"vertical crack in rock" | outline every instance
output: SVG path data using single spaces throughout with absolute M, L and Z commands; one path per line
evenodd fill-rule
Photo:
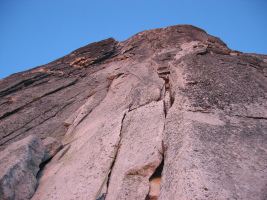
M 112 171 L 113 168 L 116 161 L 119 149 L 121 145 L 121 141 L 123 136 L 123 122 L 125 118 L 126 114 L 126 112 L 123 116 L 121 123 L 121 128 L 118 142 L 117 143 L 114 147 L 114 153 L 112 161 L 110 165 L 108 173 L 103 182 L 101 186 L 96 195 L 95 200 L 105 199 L 105 197 L 106 197 L 110 182 L 110 178 Z M 106 185 L 106 192 L 103 192 L 103 190 Z M 130 123 L 129 121 L 128 125 Z
M 164 154 L 161 162 L 159 166 L 157 167 L 155 171 L 149 179 L 149 185 L 150 183 L 149 189 L 150 187 L 149 192 L 146 198 L 146 200 L 157 200 L 160 194 L 160 187 L 162 180 L 162 173 L 164 165 Z
M 174 97 L 172 96 L 170 80 L 169 79 L 170 74 L 171 74 L 169 66 L 160 66 L 157 68 L 157 72 L 158 76 L 164 80 L 164 84 L 162 93 L 162 97 L 164 104 L 164 108 L 165 116 L 166 116 L 174 101 Z
M 161 151 L 158 152 L 162 155 L 162 159 L 160 163 L 157 167 L 154 172 L 149 179 L 149 191 L 147 195 L 145 200 L 156 200 L 159 198 L 161 190 L 161 186 L 163 173 L 164 164 L 166 148 L 164 144 L 164 137 L 162 137 L 161 146 Z M 166 115 L 165 116 L 163 132 L 164 134 L 165 129 L 165 125 Z
M 123 121 L 123 123 L 119 145 L 119 150 L 115 159 L 111 171 L 108 186 L 107 200 L 118 199 L 145 199 L 149 192 L 149 179 L 156 170 L 162 161 L 162 135 L 164 127 L 164 121 L 165 117 L 164 114 L 163 101 L 154 101 L 127 113 Z M 145 125 L 149 124 L 149 126 Z
M 42 162 L 39 166 L 39 170 L 36 176 L 37 182 L 36 189 L 37 189 L 40 183 L 40 180 L 43 175 L 44 170 L 47 164 L 51 161 L 53 157 L 50 158 L 44 162 Z

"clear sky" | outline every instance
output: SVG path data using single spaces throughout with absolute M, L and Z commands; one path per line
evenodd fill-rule
M 163 28 L 171 25 L 186 24 L 190 24 L 202 28 L 209 34 L 219 37 L 232 49 L 244 52 L 267 54 L 267 0 L 150 0 L 58 0 L 0 0 L 0 79 L 14 73 L 22 71 L 45 64 L 65 55 L 78 48 L 86 45 L 90 43 L 113 37 L 118 40 L 122 41 L 141 31 L 156 28 Z

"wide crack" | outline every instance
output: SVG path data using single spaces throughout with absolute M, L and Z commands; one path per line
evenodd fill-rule
M 161 72 L 161 69 L 164 67 L 158 67 L 157 69 L 157 73 L 160 79 L 161 77 L 164 81 L 163 93 L 162 98 L 164 103 L 164 107 L 165 117 L 166 117 L 169 110 L 172 106 L 174 102 L 174 96 L 172 95 L 171 86 L 169 78 L 170 74 L 170 69 L 168 68 L 164 68 L 164 72 Z
M 157 200 L 160 194 L 160 187 L 162 180 L 162 173 L 164 165 L 164 155 L 160 164 L 156 169 L 155 171 L 149 179 L 149 192 L 146 198 L 146 200 Z
M 37 181 L 37 185 L 36 186 L 35 191 L 37 191 L 37 189 L 40 184 L 41 179 L 44 173 L 45 168 L 47 164 L 51 161 L 53 157 L 52 157 L 47 160 L 43 162 L 39 165 L 39 170 L 36 176 Z

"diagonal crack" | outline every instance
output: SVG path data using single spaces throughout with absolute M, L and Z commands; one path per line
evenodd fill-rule
M 261 116 L 254 116 L 244 115 L 230 114 L 230 116 L 233 116 L 242 118 L 257 119 L 267 120 L 267 117 Z M 197 110 L 188 109 L 188 111 L 193 112 L 207 113 L 207 114 L 211 113 L 214 114 L 214 112 L 210 110 L 205 110 L 195 109 Z
M 32 129 L 37 126 L 39 126 L 44 123 L 50 119 L 55 117 L 59 112 L 63 110 L 73 102 L 69 102 L 69 103 L 65 105 L 57 111 L 51 116 L 50 116 L 44 120 L 40 123 L 39 123 L 36 125 L 32 127 L 31 127 L 24 131 L 25 132 L 26 132 Z M 1 144 L 0 145 L 1 146 L 5 145 L 5 144 L 11 140 L 12 140 L 20 135 L 19 133 L 18 135 L 16 135 L 10 138 L 3 143 Z M 12 135 L 12 133 L 16 132 L 14 131 L 11 133 L 10 133 L 2 138 L 3 139 L 7 137 Z
M 114 145 L 114 154 L 112 158 L 113 158 L 110 165 L 108 172 L 95 197 L 94 200 L 100 200 L 102 196 L 103 197 L 104 197 L 108 194 L 104 193 L 102 193 L 102 191 L 105 185 L 107 186 L 107 190 L 108 192 L 109 180 L 110 176 L 116 160 L 117 158 L 118 152 L 120 148 L 121 144 L 122 136 L 123 138 L 123 133 L 127 128 L 131 120 L 130 120 L 126 126 L 126 129 L 123 130 L 123 122 L 126 116 L 126 114 L 125 112 L 122 118 L 121 124 L 121 128 L 119 138 L 118 144 Z
M 53 107 L 49 109 L 44 112 L 43 112 L 31 119 L 27 122 L 21 126 L 16 129 L 5 135 L 0 139 L 2 139 L 9 136 L 10 135 L 15 132 L 19 130 L 19 129 L 23 129 L 25 127 L 33 121 L 41 116 L 42 116 L 46 113 L 52 110 L 56 107 L 58 106 L 56 105 L 57 106 L 53 106 Z
M 244 118 L 256 119 L 260 119 L 267 120 L 267 117 L 257 116 L 251 116 L 239 115 L 235 115 L 233 116 Z
M 33 121 L 38 118 L 44 116 L 44 114 L 45 114 L 51 111 L 55 108 L 59 106 L 57 105 L 53 106 L 53 107 L 49 109 L 44 112 L 43 112 L 37 116 L 34 117 L 24 124 L 20 124 L 23 126 L 21 126 L 9 133 L 3 136 L 2 139 L 21 129 L 25 127 Z M 70 98 L 65 101 L 70 103 L 67 103 L 64 107 L 64 108 L 70 105 L 75 102 L 75 98 L 79 95 L 85 92 L 87 90 L 83 90 L 83 91 Z M 5 128 L 2 126 L 0 126 L 0 127 L 4 133 L 6 133 Z M 29 130 L 35 127 L 31 127 L 30 129 L 26 129 Z
M 21 81 L 5 89 L 0 91 L 0 97 L 2 97 L 15 92 L 23 88 L 24 87 L 28 86 L 32 84 L 37 81 L 38 81 L 47 77 L 49 75 L 43 74 L 39 74 L 35 76 Z
M 63 89 L 71 86 L 75 84 L 78 80 L 79 79 L 75 79 L 75 80 L 66 85 L 63 86 L 58 88 L 57 89 L 44 94 L 44 95 L 35 98 L 22 106 L 19 107 L 11 111 L 7 112 L 1 116 L 0 115 L 0 120 L 1 120 L 19 111 L 23 109 L 27 106 L 36 101 L 46 96 L 50 95 Z

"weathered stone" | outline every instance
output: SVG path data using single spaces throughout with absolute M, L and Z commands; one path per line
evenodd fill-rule
M 44 162 L 53 157 L 57 152 L 63 148 L 63 146 L 62 142 L 59 141 L 51 137 L 48 137 L 43 140 L 43 144 L 44 143 L 46 149 L 45 154 L 42 161 Z
M 41 162 L 45 152 L 45 148 L 42 142 L 38 137 L 34 136 L 30 136 L 22 140 L 14 143 L 0 153 L 0 199 L 5 200 L 21 200 L 30 199 L 34 193 L 37 185 L 36 175 L 39 170 L 39 166 Z
M 124 115 L 131 110 L 154 101 L 155 97 L 155 90 L 162 88 L 163 81 L 157 78 L 157 74 L 148 76 L 153 70 L 137 64 L 134 69 L 136 74 L 142 74 L 142 77 L 136 76 L 128 67 L 129 72 L 114 79 L 111 84 L 107 95 L 97 106 L 91 106 L 96 104 L 94 99 L 96 94 L 90 97 L 84 106 L 80 108 L 74 121 L 72 128 L 69 129 L 64 140 L 66 147 L 59 152 L 46 167 L 44 171 L 38 188 L 32 199 L 41 199 L 39 198 L 53 199 L 57 198 L 60 199 L 85 197 L 89 199 L 93 199 L 101 195 L 98 190 L 105 194 L 106 182 L 108 177 L 117 152 L 117 148 L 119 144 L 121 131 Z M 163 104 L 160 111 L 163 112 Z M 102 71 L 98 73 L 106 73 Z M 160 93 L 157 98 L 160 98 Z M 105 68 L 109 71 L 111 69 Z
M 250 199 L 262 200 L 267 198 L 266 153 L 267 105 L 266 101 L 267 83 L 267 55 L 247 54 L 229 49 L 220 39 L 209 35 L 203 30 L 189 25 L 183 25 L 145 31 L 137 34 L 125 41 L 119 43 L 112 38 L 85 46 L 49 64 L 11 76 L 0 81 L 0 149 L 3 150 L 13 142 L 26 137 L 31 134 L 37 134 L 42 138 L 51 137 L 63 141 L 64 146 L 44 168 L 37 191 L 31 199 L 95 199 L 99 198 L 116 199 Z
M 98 96 L 100 101 L 105 97 L 109 83 L 108 77 L 101 74 L 95 77 L 94 72 L 102 69 L 90 66 L 82 66 L 82 68 L 77 68 L 70 65 L 77 57 L 95 58 L 94 63 L 95 64 L 106 58 L 114 54 L 117 41 L 111 38 L 106 40 L 88 45 L 77 50 L 68 55 L 54 61 L 46 65 L 42 66 L 20 73 L 12 75 L 0 81 L 0 150 L 3 150 L 6 146 L 12 142 L 20 140 L 32 134 L 38 134 L 39 138 L 53 137 L 60 140 L 65 134 L 66 129 L 59 122 L 63 123 L 67 118 L 87 101 L 89 92 L 99 87 L 103 95 Z
M 121 139 L 116 161 L 112 169 L 106 198 L 107 200 L 118 199 L 145 199 L 149 192 L 149 179 L 156 169 L 160 164 L 162 160 L 163 149 L 162 148 L 162 135 L 164 128 L 164 106 L 162 101 L 154 102 L 138 108 L 128 113 L 123 121 L 123 124 L 121 134 Z
M 266 86 L 258 87 L 257 79 L 262 78 L 260 73 L 255 74 L 250 66 L 240 66 L 239 62 L 231 57 L 207 55 L 198 55 L 192 50 L 189 55 L 180 53 L 171 63 L 170 82 L 175 100 L 167 116 L 165 125 L 164 142 L 166 146 L 166 157 L 164 162 L 163 179 L 161 191 L 159 199 L 172 199 L 176 197 L 183 199 L 266 199 L 266 175 L 267 157 L 263 149 L 267 138 L 266 133 L 267 124 L 266 119 L 266 101 L 262 99 L 266 93 Z M 258 78 L 247 77 L 249 74 Z M 220 62 L 216 63 L 218 58 Z

